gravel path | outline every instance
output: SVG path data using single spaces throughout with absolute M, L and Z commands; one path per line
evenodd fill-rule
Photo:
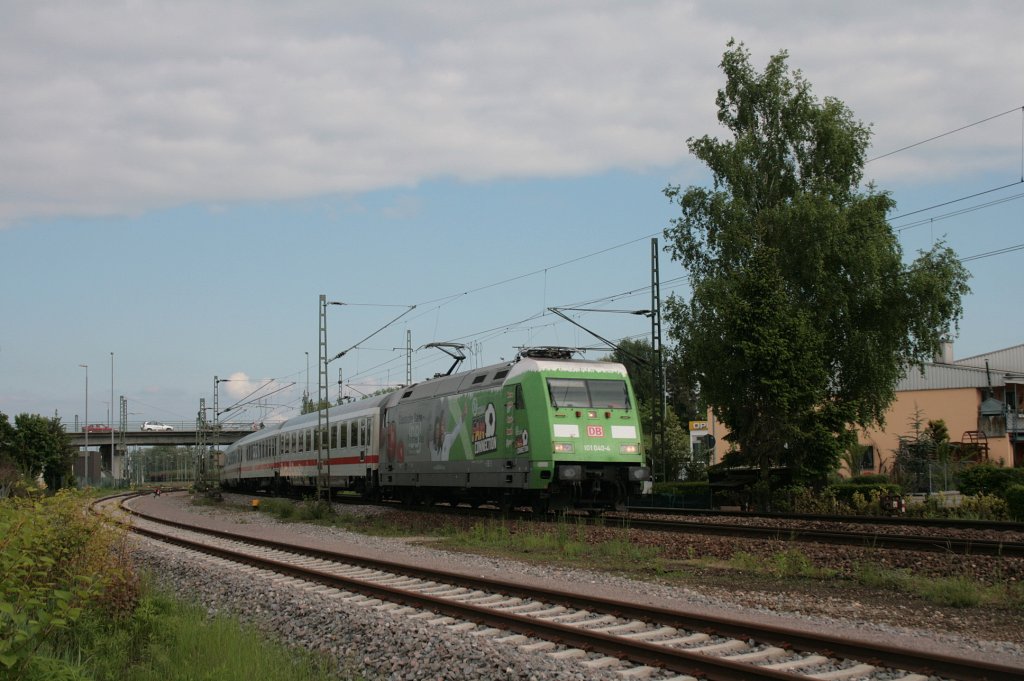
M 153 513 L 257 536 L 299 542 L 345 552 L 442 567 L 449 570 L 548 586 L 570 586 L 573 590 L 656 605 L 734 614 L 741 613 L 778 624 L 940 650 L 948 653 L 983 654 L 994 661 L 1024 666 L 1024 613 L 1006 615 L 921 606 L 887 595 L 815 581 L 798 588 L 788 579 L 781 588 L 736 588 L 734 575 L 723 586 L 714 569 L 695 577 L 698 584 L 685 587 L 630 580 L 603 572 L 541 565 L 438 550 L 422 539 L 369 537 L 334 528 L 280 522 L 265 514 L 230 508 L 232 503 L 248 504 L 248 497 L 228 498 L 228 507 L 194 506 L 185 494 L 137 499 L 137 507 Z M 238 569 L 185 557 L 182 552 L 140 538 L 135 540 L 137 562 L 169 588 L 204 605 L 210 613 L 230 612 L 287 642 L 335 655 L 343 669 L 342 679 L 358 674 L 367 679 L 538 679 L 617 679 L 612 672 L 591 670 L 535 654 L 523 653 L 515 646 L 451 632 L 438 626 L 324 598 L 277 582 L 255 582 Z M 752 551 L 769 542 L 683 535 L 672 550 L 688 555 L 732 555 L 738 541 Z M 343 513 L 402 513 L 377 507 L 345 507 Z M 654 538 L 632 533 L 633 541 L 666 543 L 665 532 Z M 855 560 L 845 554 L 839 561 Z

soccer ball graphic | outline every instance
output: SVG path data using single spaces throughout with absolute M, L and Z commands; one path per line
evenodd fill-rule
M 485 430 L 485 436 L 489 438 L 495 436 L 496 430 L 496 411 L 493 404 L 488 404 L 485 410 L 484 416 Z

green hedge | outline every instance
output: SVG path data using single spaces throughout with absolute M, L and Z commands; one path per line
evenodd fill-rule
M 1009 487 L 1016 485 L 1024 485 L 1024 468 L 1009 468 L 997 466 L 990 464 L 980 464 L 966 469 L 959 474 L 959 489 L 963 495 L 971 495 L 990 494 L 1004 498 Z
M 887 475 L 877 474 L 867 474 L 851 477 L 848 482 L 852 484 L 878 486 L 890 484 L 890 480 Z
M 1007 503 L 1007 508 L 1009 516 L 1015 521 L 1024 522 L 1024 485 L 1010 485 L 1005 492 L 1005 499 Z

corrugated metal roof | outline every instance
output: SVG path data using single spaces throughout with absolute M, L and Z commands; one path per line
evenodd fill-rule
M 909 368 L 905 377 L 896 384 L 896 392 L 907 391 L 967 388 L 984 388 L 988 386 L 989 379 L 984 368 L 943 364 L 925 364 L 923 373 L 916 367 Z M 993 387 L 1002 386 L 1004 382 L 1003 372 L 991 372 L 991 383 Z
M 1024 373 L 1024 344 L 1015 346 L 953 361 L 955 365 L 985 368 L 987 359 L 992 373 Z
M 1009 383 L 1024 383 L 1024 344 L 956 360 L 951 363 L 925 363 L 923 373 L 916 367 L 909 368 L 904 378 L 897 383 L 896 391 L 930 390 L 968 388 L 985 388 L 991 383 L 991 387 L 999 387 Z M 986 359 L 989 364 L 986 372 Z

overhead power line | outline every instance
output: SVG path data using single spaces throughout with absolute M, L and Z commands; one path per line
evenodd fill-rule
M 942 138 L 1015 112 L 1024 112 L 1024 106 L 1020 106 L 986 118 L 940 134 L 869 159 L 864 163 L 869 163 L 925 144 L 932 141 Z

